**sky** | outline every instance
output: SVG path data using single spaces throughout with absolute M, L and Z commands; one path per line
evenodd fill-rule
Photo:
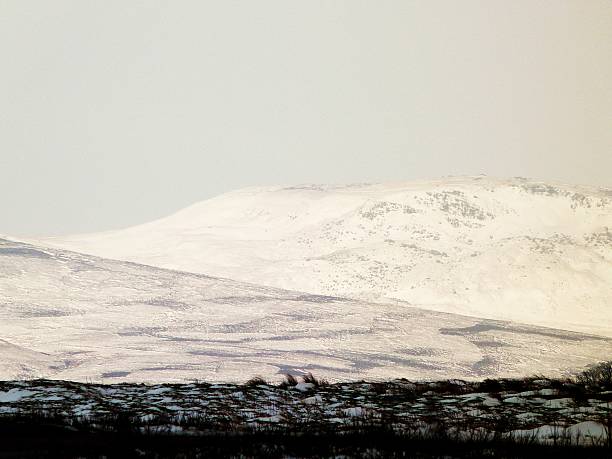
M 449 175 L 519 176 L 612 187 L 612 0 L 536 0 L 314 1 L 273 0 L 248 1 L 0 0 L 0 234 L 30 236 L 78 233 L 125 227 L 158 218 L 198 201 L 244 186 L 282 184 L 375 182 L 433 178 Z

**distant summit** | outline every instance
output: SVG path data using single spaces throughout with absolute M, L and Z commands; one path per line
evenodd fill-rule
M 373 301 L 400 301 L 420 308 L 612 336 L 612 190 L 542 182 L 522 178 L 500 179 L 477 176 L 444 178 L 438 180 L 379 184 L 311 185 L 248 188 L 231 192 L 190 206 L 166 218 L 127 229 L 96 234 L 42 239 L 38 243 L 125 261 L 234 279 L 256 284 L 312 293 Z

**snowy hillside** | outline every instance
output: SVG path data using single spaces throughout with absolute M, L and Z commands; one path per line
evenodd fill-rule
M 235 191 L 194 205 L 164 219 L 123 230 L 88 235 L 43 239 L 43 244 L 101 256 L 315 294 L 342 296 L 379 302 L 400 301 L 420 308 L 612 336 L 612 190 L 541 183 L 518 178 L 502 180 L 479 177 L 466 177 L 423 182 L 364 185 L 253 188 Z
M 532 375 L 535 371 L 553 376 L 581 369 L 588 364 L 609 358 L 611 339 L 550 329 L 466 317 L 417 309 L 401 304 L 372 304 L 362 301 L 306 294 L 101 258 L 0 239 L 0 379 L 41 377 L 100 382 L 129 381 L 169 382 L 199 379 L 210 381 L 244 381 L 258 373 L 272 380 L 287 372 L 297 374 L 310 371 L 324 378 L 347 380 L 402 377 L 415 379 L 472 378 Z

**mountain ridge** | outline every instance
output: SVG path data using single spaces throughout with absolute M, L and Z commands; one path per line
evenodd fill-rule
M 95 234 L 38 239 L 37 243 L 115 259 L 204 274 L 290 290 L 382 302 L 398 300 L 421 308 L 498 320 L 504 320 L 612 336 L 612 229 L 612 190 L 588 186 L 553 184 L 521 178 L 499 179 L 477 176 L 391 184 L 311 185 L 245 188 L 194 204 L 167 217 L 126 229 Z

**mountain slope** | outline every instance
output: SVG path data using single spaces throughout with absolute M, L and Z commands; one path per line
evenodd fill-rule
M 3 339 L 0 339 L 0 358 L 2 370 L 0 372 L 0 379 L 8 375 L 13 379 L 30 379 L 44 374 L 57 363 L 53 357 L 43 352 L 36 352 L 13 344 Z
M 612 339 L 496 321 L 484 320 L 417 309 L 398 304 L 373 304 L 362 301 L 307 294 L 101 258 L 0 239 L 0 379 L 42 377 L 74 380 L 156 382 L 184 381 L 197 378 L 212 381 L 243 381 L 259 373 L 269 379 L 280 378 L 285 371 L 297 374 L 307 371 L 332 379 L 393 378 L 472 378 L 530 375 L 537 372 L 554 376 L 608 358 Z
M 161 220 L 123 230 L 89 235 L 43 239 L 41 243 L 91 254 L 155 266 L 207 274 L 286 289 L 384 302 L 398 300 L 418 307 L 485 318 L 507 320 L 612 336 L 612 190 L 535 182 L 519 178 L 502 180 L 479 177 L 466 177 L 423 182 L 364 185 L 251 188 L 229 193 L 197 204 Z

